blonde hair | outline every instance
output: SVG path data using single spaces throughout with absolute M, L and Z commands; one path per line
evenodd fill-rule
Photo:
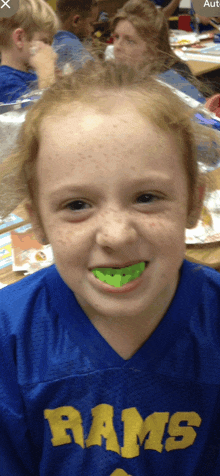
M 8 18 L 0 18 L 0 48 L 10 47 L 11 43 L 11 33 L 17 28 L 22 28 L 25 32 L 29 42 L 32 38 L 34 33 L 38 31 L 42 31 L 49 34 L 51 38 L 51 44 L 53 38 L 59 27 L 59 21 L 52 7 L 43 0 L 19 0 L 19 8 L 17 12 L 12 16 Z
M 31 201 L 37 208 L 37 197 L 36 162 L 38 154 L 40 139 L 40 127 L 43 119 L 49 116 L 67 114 L 70 109 L 70 105 L 81 103 L 85 108 L 89 105 L 108 115 L 121 97 L 127 99 L 143 117 L 149 120 L 161 130 L 174 136 L 177 146 L 180 151 L 184 164 L 188 180 L 189 201 L 188 210 L 192 210 L 199 178 L 198 163 L 198 146 L 203 138 L 207 150 L 206 161 L 214 159 L 209 152 L 213 140 L 210 134 L 206 132 L 207 128 L 197 124 L 192 119 L 195 112 L 187 106 L 166 86 L 159 83 L 148 73 L 147 69 L 137 70 L 124 66 L 118 66 L 113 63 L 94 63 L 84 65 L 84 68 L 62 78 L 45 91 L 42 96 L 27 113 L 25 121 L 22 125 L 16 146 L 14 151 L 0 166 L 0 213 L 2 217 L 7 216 L 22 200 Z

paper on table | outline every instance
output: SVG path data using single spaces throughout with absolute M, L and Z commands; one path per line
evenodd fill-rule
M 173 36 L 170 37 L 170 43 L 172 47 L 177 47 L 181 46 L 194 44 L 198 42 L 199 40 L 197 34 L 193 33 L 188 33 L 188 35 L 185 31 L 185 34 L 181 35 Z
M 201 217 L 196 227 L 192 229 L 187 229 L 185 235 L 185 244 L 199 244 L 212 243 L 220 241 L 220 190 L 215 190 L 209 193 L 204 203 L 204 206 L 201 215 Z
M 185 61 L 190 61 L 190 60 L 203 62 L 214 63 L 220 64 L 220 55 L 216 56 L 206 55 L 202 55 L 201 52 L 199 54 L 195 53 L 191 53 L 187 52 L 187 54 L 184 50 L 185 57 Z
M 11 232 L 12 248 L 13 267 L 13 271 L 23 271 L 27 274 L 31 274 L 36 271 L 45 267 L 52 265 L 54 260 L 52 250 L 52 248 L 50 245 L 44 246 L 37 241 L 31 228 L 31 225 L 27 225 L 14 230 Z
M 2 233 L 1 233 L 4 229 L 9 227 L 10 225 L 22 223 L 23 219 L 19 217 L 12 213 L 7 217 L 3 220 L 0 220 L 0 270 L 2 270 L 7 267 L 12 265 L 12 260 L 11 241 L 11 237 L 10 232 Z
M 0 219 L 0 231 L 4 229 L 9 227 L 9 226 L 17 223 L 21 223 L 23 220 L 22 218 L 12 213 L 9 215 L 4 219 Z

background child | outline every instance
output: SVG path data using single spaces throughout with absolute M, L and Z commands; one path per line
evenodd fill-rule
M 139 67 L 147 63 L 153 72 L 158 74 L 163 73 L 160 78 L 179 89 L 200 102 L 205 103 L 205 99 L 200 92 L 208 93 L 211 97 L 212 91 L 207 92 L 205 87 L 192 74 L 187 64 L 177 57 L 171 48 L 169 40 L 169 32 L 167 20 L 162 11 L 158 10 L 151 0 L 130 0 L 124 4 L 122 9 L 118 11 L 112 22 L 112 29 L 114 37 L 114 45 L 107 47 L 106 55 L 108 60 L 108 53 L 109 49 L 113 48 L 113 56 L 117 63 L 122 63 Z
M 166 18 L 162 12 L 156 8 L 153 2 L 149 0 L 130 0 L 125 3 L 123 7 L 115 16 L 112 21 L 112 29 L 114 33 L 114 53 L 117 62 L 125 62 L 132 65 L 148 62 L 155 62 L 158 70 L 161 70 L 161 66 L 168 68 L 173 67 L 176 63 L 180 64 L 187 73 L 191 74 L 188 66 L 175 55 L 170 46 L 168 24 Z M 132 33 L 127 31 L 129 27 L 132 28 Z M 127 34 L 127 43 L 123 37 Z M 132 41 L 134 33 L 137 37 Z M 139 46 L 142 45 L 142 52 Z M 137 52 L 138 45 L 139 47 Z
M 181 476 L 218 475 L 220 470 L 219 389 L 220 354 L 219 347 L 220 275 L 213 270 L 184 261 L 185 246 L 184 239 L 185 227 L 194 227 L 200 212 L 199 183 L 196 137 L 200 130 L 207 146 L 206 128 L 197 126 L 191 119 L 191 113 L 170 90 L 150 78 L 108 64 L 101 67 L 87 66 L 53 85 L 27 114 L 15 152 L 1 167 L 1 176 L 14 175 L 14 192 L 19 200 L 24 198 L 38 239 L 43 243 L 51 242 L 56 264 L 0 291 L 0 415 L 1 421 L 0 444 L 0 472 L 6 476 L 53 475 L 86 476 L 145 476 L 147 472 L 159 476 L 174 474 Z M 9 211 L 12 191 L 4 189 L 4 215 Z
M 15 101 L 22 95 L 29 92 L 34 87 L 45 88 L 55 80 L 55 63 L 56 55 L 51 47 L 53 36 L 56 32 L 58 28 L 58 20 L 52 8 L 43 0 L 20 0 L 19 9 L 16 14 L 9 18 L 0 18 L 0 45 L 1 55 L 0 78 L 0 102 L 6 103 Z M 34 68 L 36 73 L 32 72 Z
M 82 43 L 86 39 L 90 38 L 93 31 L 93 24 L 98 16 L 98 5 L 96 0 L 57 0 L 56 7 L 56 11 L 60 21 L 61 26 L 61 30 L 58 31 L 54 37 L 53 46 L 58 55 L 57 65 L 60 70 L 64 72 L 70 70 L 71 66 L 75 70 L 83 66 L 88 61 L 93 59 L 93 58 Z

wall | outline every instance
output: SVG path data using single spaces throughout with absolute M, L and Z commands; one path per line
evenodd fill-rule
M 181 0 L 180 5 L 179 4 L 180 8 L 190 8 L 190 4 L 191 4 L 190 0 Z
M 115 13 L 117 9 L 122 7 L 125 2 L 125 0 L 112 0 L 110 3 L 109 0 L 99 0 L 99 11 L 103 10 L 108 11 L 108 12 L 110 16 Z M 190 0 L 181 0 L 180 4 L 180 8 L 190 8 Z M 47 0 L 47 2 L 51 5 L 54 10 L 56 10 L 56 0 Z
M 55 11 L 56 9 L 56 0 L 47 0 L 47 2 Z

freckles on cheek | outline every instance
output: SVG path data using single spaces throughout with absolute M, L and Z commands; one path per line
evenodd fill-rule
M 64 246 L 68 245 L 68 241 L 63 237 L 62 236 L 60 237 L 56 240 L 56 246 L 59 247 L 66 247 Z
M 185 234 L 185 230 L 183 226 L 179 227 L 175 220 L 170 220 L 166 223 L 160 221 L 160 223 L 153 221 L 149 222 L 148 227 L 148 235 L 151 242 L 157 246 L 159 246 L 164 249 L 169 249 L 173 247 L 176 248 L 180 246 L 182 241 L 184 244 Z
M 168 224 L 167 220 L 165 220 L 159 219 L 161 220 L 150 221 L 148 225 L 150 230 L 158 236 L 163 236 L 169 234 L 170 226 L 171 225 L 172 227 L 172 222 L 169 222 Z
M 71 262 L 71 265 L 76 267 L 81 266 L 84 261 L 86 262 L 87 252 L 84 245 L 82 240 L 78 234 L 72 230 L 68 230 L 62 231 L 59 229 L 54 231 L 56 232 L 51 234 L 51 243 L 55 257 L 60 263 L 60 259 L 67 267 Z
M 48 238 L 52 246 L 55 250 L 57 249 L 61 250 L 62 248 L 67 246 L 69 245 L 71 241 L 71 237 L 70 233 L 64 233 L 59 227 L 57 228 L 52 225 L 51 225 L 46 230 Z

